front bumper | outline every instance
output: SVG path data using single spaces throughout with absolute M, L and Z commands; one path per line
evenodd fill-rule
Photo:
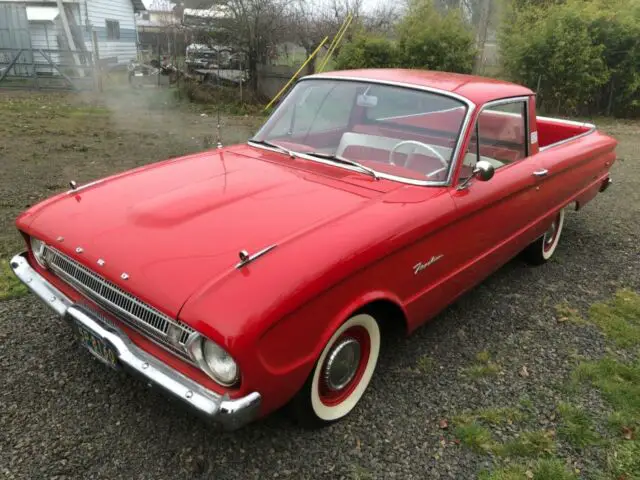
M 84 307 L 73 302 L 31 267 L 24 253 L 13 257 L 10 264 L 15 275 L 34 293 L 60 316 L 70 321 L 78 322 L 93 333 L 113 345 L 119 362 L 127 371 L 141 377 L 152 386 L 159 387 L 170 397 L 181 401 L 197 413 L 220 424 L 228 430 L 236 429 L 253 420 L 259 412 L 261 397 L 259 393 L 254 392 L 244 397 L 231 400 L 227 394 L 221 395 L 206 388 L 165 364 L 158 359 L 139 348 L 118 328 L 100 319 L 99 315 Z

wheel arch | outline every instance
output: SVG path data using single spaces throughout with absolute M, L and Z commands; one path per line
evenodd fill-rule
M 380 326 L 383 334 L 393 334 L 391 335 L 407 334 L 409 330 L 408 325 L 408 320 L 406 312 L 402 306 L 398 302 L 388 298 L 379 298 L 368 303 L 355 310 L 348 316 L 344 320 L 360 313 L 366 313 L 370 315 L 380 322 Z

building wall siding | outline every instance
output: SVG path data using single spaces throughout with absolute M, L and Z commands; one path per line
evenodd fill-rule
M 57 31 L 55 23 L 51 22 L 29 22 L 29 30 L 31 38 L 32 48 L 44 50 L 54 63 L 60 63 L 60 56 L 58 52 L 47 52 L 47 50 L 58 50 L 57 36 Z M 58 73 L 39 52 L 34 52 L 34 58 L 37 65 L 37 71 L 41 73 L 46 72 L 52 74 Z
M 131 0 L 87 0 L 87 14 L 91 27 L 97 34 L 100 53 L 100 58 L 116 57 L 118 63 L 127 63 L 128 61 L 137 57 L 137 39 L 134 12 Z M 107 35 L 106 20 L 113 20 L 119 22 L 120 36 L 119 40 L 108 40 Z M 89 32 L 85 38 L 88 47 L 91 47 L 91 35 Z

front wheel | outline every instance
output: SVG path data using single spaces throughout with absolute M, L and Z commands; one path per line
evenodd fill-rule
M 563 227 L 565 213 L 563 209 L 558 212 L 549 228 L 544 234 L 544 235 L 528 246 L 524 253 L 526 260 L 535 265 L 540 265 L 548 261 L 553 255 L 559 242 Z
M 294 418 L 302 425 L 308 427 L 320 427 L 328 425 L 344 417 L 352 411 L 362 397 L 372 377 L 379 357 L 381 338 L 378 322 L 369 314 L 357 314 L 346 321 L 332 336 L 324 348 L 313 370 L 302 388 L 290 403 Z

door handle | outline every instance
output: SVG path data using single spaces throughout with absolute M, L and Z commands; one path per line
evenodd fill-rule
M 543 177 L 547 175 L 548 174 L 548 170 L 546 169 L 543 169 L 532 172 L 534 173 L 532 174 L 537 177 Z

